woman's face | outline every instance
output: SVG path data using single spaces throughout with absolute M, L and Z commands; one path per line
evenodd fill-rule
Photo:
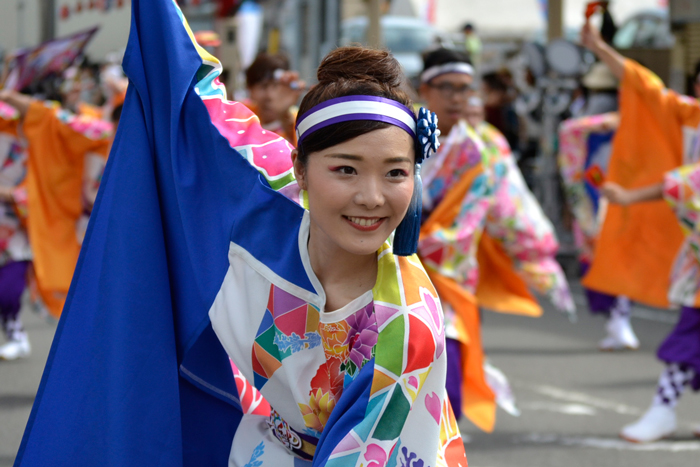
M 308 192 L 312 242 L 329 254 L 338 249 L 357 255 L 374 254 L 402 220 L 411 200 L 414 184 L 414 140 L 403 130 L 394 126 L 377 130 L 309 155 L 306 167 L 299 161 L 296 150 L 293 154 L 295 173 L 300 187 Z

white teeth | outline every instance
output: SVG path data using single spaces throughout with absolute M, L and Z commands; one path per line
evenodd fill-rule
M 371 226 L 379 222 L 381 220 L 378 218 L 373 219 L 369 219 L 354 217 L 348 217 L 348 219 L 352 222 L 361 226 Z

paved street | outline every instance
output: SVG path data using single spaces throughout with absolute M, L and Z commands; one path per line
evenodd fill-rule
M 582 309 L 579 322 L 573 325 L 549 308 L 542 319 L 530 319 L 490 313 L 485 314 L 484 338 L 488 356 L 511 380 L 523 415 L 517 419 L 499 410 L 496 432 L 492 434 L 481 433 L 466 421 L 462 421 L 470 467 L 575 467 L 579 466 L 654 467 L 676 466 L 689 467 L 700 465 L 700 441 L 691 437 L 689 423 L 700 422 L 700 396 L 688 392 L 679 407 L 681 427 L 673 439 L 645 446 L 632 445 L 616 438 L 620 427 L 636 418 L 650 403 L 661 366 L 654 358 L 654 350 L 671 328 L 675 315 L 669 312 L 636 308 L 634 324 L 642 344 L 641 351 L 621 354 L 599 353 L 594 347 L 603 334 L 603 319 L 591 317 Z M 12 465 L 40 378 L 55 327 L 28 311 L 24 316 L 33 346 L 32 358 L 17 362 L 0 362 L 0 467 Z M 576 289 L 576 298 L 583 309 L 581 292 Z
M 655 350 L 670 330 L 675 319 L 674 312 L 635 308 L 633 324 L 642 343 L 641 351 L 621 353 L 600 353 L 594 347 L 603 334 L 604 319 L 588 315 L 579 286 L 574 289 L 580 317 L 579 322 L 573 325 L 554 311 L 547 309 L 544 318 L 533 319 L 490 313 L 485 314 L 484 338 L 486 351 L 492 363 L 499 368 L 510 378 L 522 415 L 517 419 L 500 410 L 494 434 L 482 434 L 467 421 L 461 422 L 470 467 L 575 467 L 582 466 L 651 467 L 672 466 L 687 467 L 700 465 L 700 441 L 691 436 L 690 426 L 693 422 L 700 423 L 700 396 L 687 392 L 679 405 L 679 431 L 673 439 L 648 445 L 633 445 L 618 438 L 619 428 L 637 419 L 650 404 L 662 366 L 655 358 Z
M 49 351 L 56 325 L 48 322 L 25 306 L 23 313 L 23 320 L 30 337 L 32 348 L 32 355 L 27 359 L 12 362 L 0 361 L 0 467 L 12 466 L 32 405 Z

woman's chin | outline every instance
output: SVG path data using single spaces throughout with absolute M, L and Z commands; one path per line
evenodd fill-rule
M 384 243 L 386 239 L 364 239 L 347 242 L 342 242 L 345 244 L 341 244 L 342 249 L 353 255 L 360 256 L 366 256 L 375 254 L 381 247 Z

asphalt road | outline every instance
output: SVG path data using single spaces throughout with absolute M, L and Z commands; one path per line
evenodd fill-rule
M 22 318 L 30 339 L 32 353 L 28 358 L 14 361 L 0 361 L 0 467 L 8 467 L 13 465 L 14 459 L 20 444 L 25 425 L 26 425 L 47 357 L 56 327 L 56 322 L 51 322 L 31 311 L 31 307 L 25 306 L 22 312 Z M 4 336 L 1 336 L 0 342 L 4 343 Z
M 693 438 L 690 431 L 690 423 L 700 423 L 700 395 L 687 393 L 679 405 L 680 432 L 671 439 L 649 445 L 633 445 L 619 439 L 616 434 L 623 425 L 636 419 L 649 406 L 662 365 L 655 360 L 655 349 L 671 329 L 676 316 L 674 312 L 636 308 L 633 323 L 643 346 L 640 351 L 620 353 L 601 353 L 596 350 L 596 343 L 603 335 L 603 319 L 589 316 L 577 285 L 574 294 L 579 305 L 579 322 L 574 324 L 547 307 L 544 318 L 534 319 L 485 312 L 483 334 L 487 353 L 491 361 L 510 378 L 522 416 L 515 418 L 499 410 L 495 433 L 481 433 L 467 421 L 461 421 L 470 467 L 575 467 L 579 466 L 690 467 L 700 466 L 700 440 Z M 0 467 L 11 466 L 15 457 L 47 356 L 55 326 L 28 310 L 23 316 L 34 349 L 30 358 L 14 362 L 0 362 Z
M 642 467 L 700 466 L 700 440 L 692 436 L 691 425 L 700 422 L 700 394 L 686 393 L 678 405 L 679 429 L 674 438 L 646 445 L 635 445 L 617 438 L 621 427 L 636 420 L 650 405 L 662 367 L 655 357 L 656 349 L 670 331 L 677 316 L 674 311 L 656 310 L 636 306 L 633 312 L 633 325 L 641 342 L 641 349 L 635 352 L 607 353 L 596 351 L 596 344 L 604 335 L 604 318 L 589 316 L 579 285 L 574 283 L 574 294 L 579 310 L 579 323 L 573 324 L 545 305 L 546 311 L 542 318 L 534 319 L 486 312 L 484 316 L 483 334 L 485 350 L 492 364 L 499 368 L 509 377 L 522 415 L 516 419 L 499 409 L 495 431 L 491 434 L 482 433 L 467 421 L 460 421 L 470 467 L 589 467 L 593 466 Z

